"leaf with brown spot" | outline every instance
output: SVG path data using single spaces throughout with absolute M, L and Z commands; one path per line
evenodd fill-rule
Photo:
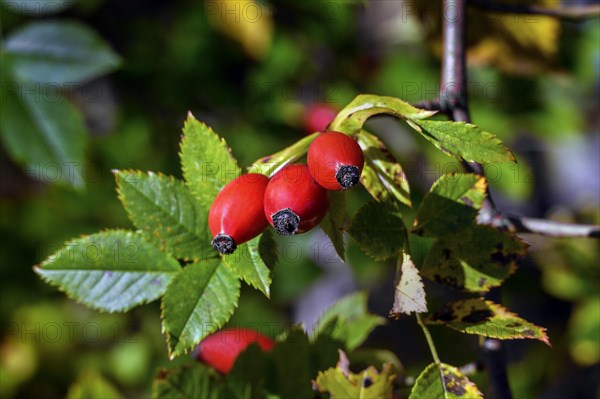
M 477 386 L 473 383 L 455 367 L 444 363 L 438 364 L 432 363 L 419 375 L 411 391 L 409 399 L 439 398 L 448 399 L 483 399 L 482 393 L 478 390 Z
M 500 305 L 478 298 L 457 301 L 447 304 L 426 319 L 427 324 L 443 325 L 468 334 L 475 334 L 498 339 L 536 339 L 550 345 L 545 328 L 537 326 L 521 318 Z
M 494 287 L 498 286 L 516 270 L 516 261 L 525 254 L 527 247 L 517 236 L 513 236 L 488 226 L 473 224 L 461 230 L 457 230 L 452 234 L 439 239 L 432 245 L 424 260 L 420 271 L 422 276 L 444 285 L 470 292 L 484 292 Z

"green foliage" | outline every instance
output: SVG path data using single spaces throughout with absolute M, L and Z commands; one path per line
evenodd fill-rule
M 217 372 L 200 364 L 187 364 L 178 367 L 159 369 L 155 376 L 152 388 L 152 399 L 182 398 L 180 397 L 215 399 L 221 398 L 225 388 Z
M 486 195 L 486 183 L 485 178 L 471 174 L 452 174 L 443 176 L 433 184 L 421 203 L 417 214 L 413 231 L 420 235 L 428 237 L 441 237 L 455 234 L 459 230 L 473 223 Z
M 2 67 L 0 73 L 1 92 L 3 105 L 0 115 L 0 136 L 11 157 L 25 166 L 34 178 L 51 182 L 58 182 L 80 188 L 84 186 L 82 171 L 84 160 L 84 151 L 87 144 L 87 129 L 81 114 L 68 99 L 68 92 L 92 79 L 112 71 L 120 65 L 120 59 L 100 37 L 85 25 L 70 21 L 45 21 L 31 23 L 8 35 L 3 44 L 0 60 Z M 53 174 L 44 172 L 49 165 L 53 165 Z
M 537 339 L 549 345 L 549 341 L 544 329 L 524 320 L 500 305 L 478 298 L 473 298 L 453 302 L 445 305 L 428 318 L 427 323 L 445 325 L 463 333 L 474 334 L 500 339 Z
M 400 213 L 388 206 L 370 202 L 361 208 L 354 217 L 348 230 L 351 235 L 357 242 L 362 251 L 376 260 L 383 260 L 391 258 L 398 255 L 403 248 L 406 231 L 404 227 Z
M 421 275 L 439 283 L 455 288 L 471 292 L 483 292 L 500 285 L 507 277 L 515 271 L 517 259 L 524 255 L 527 246 L 517 237 L 488 226 L 476 224 L 476 217 L 485 199 L 486 183 L 483 177 L 471 174 L 452 174 L 443 176 L 433 185 L 422 201 L 412 230 L 416 235 L 411 234 L 411 240 L 418 244 L 416 262 L 421 269 Z M 435 238 L 435 241 L 424 242 L 416 236 Z
M 365 130 L 360 130 L 357 135 L 357 139 L 363 151 L 365 158 L 365 163 L 361 178 L 362 184 L 375 200 L 382 202 L 393 203 L 397 201 L 408 206 L 412 205 L 410 197 L 410 189 L 408 181 L 402 167 L 377 136 L 371 134 Z
M 317 330 L 313 332 L 312 338 L 315 339 L 329 335 L 333 338 L 344 343 L 347 350 L 353 350 L 359 347 L 368 337 L 371 332 L 378 326 L 385 325 L 387 320 L 379 316 L 369 313 L 367 307 L 367 295 L 363 291 L 346 296 L 339 300 L 325 311 L 320 317 L 317 323 Z
M 443 363 L 439 364 L 432 363 L 419 375 L 411 391 L 409 399 L 433 398 L 454 399 L 478 399 L 483 397 L 474 383 L 473 383 L 455 367 Z
M 467 161 L 483 163 L 490 163 L 516 161 L 513 155 L 495 135 L 483 130 L 475 125 L 461 122 L 420 120 L 412 120 L 408 123 L 439 149 L 448 155 L 460 157 Z
M 348 398 L 365 399 L 371 398 L 392 399 L 394 375 L 390 364 L 384 364 L 383 368 L 380 372 L 372 366 L 357 374 L 351 372 L 349 368 L 350 364 L 345 354 L 340 350 L 340 359 L 336 367 L 319 373 L 316 379 L 316 388 L 321 392 L 328 392 L 331 399 L 344 399 Z
M 252 286 L 258 289 L 268 297 L 270 296 L 270 287 L 271 283 L 270 270 L 261 256 L 260 249 L 260 243 L 262 234 L 239 246 L 233 254 L 223 257 L 223 262 L 231 268 L 239 277 Z
M 75 383 L 70 387 L 66 397 L 66 399 L 119 399 L 123 397 L 114 386 L 113 386 L 99 374 L 92 370 L 88 370 L 82 372 Z
M 212 260 L 188 265 L 181 273 L 176 276 L 168 287 L 163 299 L 162 308 L 163 329 L 167 337 L 167 342 L 171 359 L 192 349 L 204 338 L 218 329 L 229 320 L 237 304 L 240 291 L 240 285 L 239 281 L 233 272 L 219 260 Z
M 139 240 L 148 259 L 140 259 L 139 273 L 162 273 L 159 286 L 146 289 L 147 282 L 118 262 L 111 262 L 105 250 L 86 279 L 77 260 L 65 258 L 64 251 L 50 257 L 36 272 L 75 298 L 94 308 L 111 311 L 124 310 L 162 296 L 162 327 L 171 359 L 189 352 L 203 339 L 227 323 L 239 303 L 240 279 L 270 297 L 271 271 L 277 261 L 276 246 L 271 233 L 267 232 L 241 245 L 233 255 L 220 257 L 208 247 L 211 237 L 207 224 L 208 208 L 222 187 L 242 172 L 226 143 L 211 129 L 189 114 L 184 126 L 180 156 L 185 182 L 160 174 L 125 170 L 115 172 L 119 197 L 139 233 L 101 233 L 96 236 L 122 234 Z M 406 231 L 399 204 L 411 206 L 409 186 L 403 169 L 378 138 L 362 129 L 365 120 L 372 115 L 388 113 L 428 127 L 429 121 L 420 120 L 431 115 L 398 100 L 360 95 L 336 120 L 340 130 L 356 134 L 366 159 L 362 182 L 376 202 L 368 203 L 358 210 L 347 230 L 364 253 L 379 261 L 398 257 L 394 301 L 390 317 L 427 311 L 426 296 L 421 276 L 467 291 L 482 292 L 499 285 L 516 268 L 516 261 L 526 247 L 519 239 L 490 227 L 478 225 L 475 218 L 485 199 L 487 185 L 484 178 L 473 174 L 442 175 L 422 200 L 411 232 Z M 332 368 L 337 349 L 355 351 L 376 327 L 385 324 L 385 318 L 368 313 L 366 294 L 359 293 L 344 298 L 324 312 L 310 338 L 299 328 L 288 330 L 269 354 L 252 345 L 242 354 L 227 380 L 202 367 L 187 367 L 165 371 L 156 378 L 153 397 L 166 397 L 177 391 L 210 397 L 261 398 L 270 395 L 283 398 L 305 398 L 314 395 L 310 382 L 318 373 L 315 388 L 336 397 L 391 397 L 393 374 L 390 364 L 384 364 L 381 373 L 371 366 L 359 374 L 350 374 L 344 354 L 337 368 Z M 504 338 L 524 337 L 528 331 L 540 332 L 534 337 L 546 341 L 544 330 L 521 319 L 499 306 L 481 301 L 494 314 L 467 326 L 464 319 L 473 316 L 457 305 L 451 309 L 461 318 L 446 321 L 447 325 L 460 331 Z M 417 382 L 413 394 L 440 392 L 457 396 L 479 392 L 455 369 L 442 364 L 441 369 L 444 379 L 431 380 L 431 371 L 426 370 Z M 321 224 L 341 259 L 345 258 L 343 231 L 346 213 L 346 192 L 331 193 L 331 210 Z M 269 175 L 304 156 L 314 134 L 271 156 L 262 158 L 249 167 L 250 171 Z M 466 156 L 469 152 L 487 156 L 502 147 L 496 138 L 482 133 L 483 141 L 474 140 L 455 155 Z M 129 284 L 110 284 L 101 280 L 108 270 L 131 274 Z M 446 144 L 465 127 L 450 123 L 436 131 Z M 191 262 L 181 269 L 176 259 Z M 77 280 L 71 276 L 74 269 L 79 272 Z M 482 309 L 469 308 L 478 315 Z M 495 327 L 500 333 L 489 333 Z
M 19 82 L 30 82 L 51 83 L 57 85 L 70 84 L 87 81 L 112 71 L 120 65 L 120 59 L 98 35 L 86 26 L 74 21 L 41 21 L 31 23 L 21 28 L 7 37 L 3 47 L 5 56 L 10 59 L 10 66 L 14 76 Z
M 51 182 L 55 181 L 79 188 L 83 187 L 84 183 L 81 171 L 87 139 L 87 135 L 83 119 L 75 107 L 62 96 L 52 100 L 36 91 L 38 84 L 29 82 L 20 83 L 12 81 L 4 67 L 0 71 L 1 81 L 2 109 L 0 113 L 0 136 L 7 150 L 14 159 L 25 166 L 33 177 Z M 56 171 L 44 172 L 47 165 L 56 165 Z
M 135 226 L 144 232 L 148 240 L 162 250 L 168 252 L 177 258 L 189 260 L 199 260 L 217 256 L 210 246 L 211 237 L 208 228 L 208 213 L 206 208 L 201 207 L 185 185 L 180 181 L 173 178 L 151 172 L 147 174 L 137 171 L 116 171 L 115 175 L 119 197 Z
M 126 311 L 138 305 L 152 301 L 163 295 L 168 284 L 180 271 L 179 265 L 175 259 L 164 253 L 160 252 L 139 234 L 120 230 L 110 230 L 67 242 L 66 246 L 43 262 L 40 266 L 34 269 L 43 279 L 67 293 L 70 297 L 96 309 L 111 312 Z
M 188 186 L 199 202 L 200 206 L 208 209 L 221 188 L 236 177 L 240 175 L 241 171 L 226 144 L 211 128 L 195 119 L 193 115 L 189 113 L 183 129 L 183 138 L 181 142 L 181 162 L 184 176 Z
M 455 235 L 444 237 L 435 242 L 426 256 L 421 271 L 422 275 L 432 280 L 445 285 L 470 292 L 484 292 L 499 285 L 516 270 L 516 261 L 524 255 L 527 247 L 518 237 L 509 235 L 491 227 L 473 224 L 473 225 L 456 232 Z

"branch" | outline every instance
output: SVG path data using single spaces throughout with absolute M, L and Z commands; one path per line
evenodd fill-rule
M 577 237 L 600 238 L 600 226 L 596 225 L 583 225 L 564 223 L 548 220 L 531 218 L 515 215 L 509 215 L 504 217 L 509 220 L 512 225 L 515 232 L 522 233 L 532 233 L 555 238 Z
M 470 122 L 466 70 L 466 0 L 443 0 L 443 45 L 442 72 L 439 97 L 440 101 L 440 109 L 445 112 L 455 121 Z M 502 342 L 494 339 L 486 338 L 482 345 L 482 357 L 487 371 L 491 395 L 495 399 L 512 399 L 506 368 L 505 354 Z M 503 220 L 497 210 L 488 189 L 486 199 L 480 212 L 481 223 Z M 466 170 L 482 175 L 484 171 L 482 166 L 477 163 L 464 162 L 463 165 Z
M 513 4 L 498 2 L 487 0 L 470 0 L 469 4 L 485 11 L 505 13 L 520 14 L 537 15 L 554 17 L 568 20 L 576 22 L 595 17 L 600 15 L 600 4 L 551 8 L 536 4 L 518 3 Z

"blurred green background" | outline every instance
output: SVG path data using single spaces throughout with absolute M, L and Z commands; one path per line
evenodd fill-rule
M 188 110 L 225 138 L 243 167 L 305 136 L 306 109 L 317 102 L 340 108 L 360 92 L 390 95 L 414 102 L 433 98 L 439 88 L 437 14 L 418 1 L 232 1 L 9 1 L 1 0 L 2 145 L 0 149 L 0 324 L 0 398 L 60 398 L 78 391 L 77 381 L 106 379 L 125 397 L 147 397 L 155 368 L 168 363 L 157 302 L 124 314 L 100 314 L 70 300 L 35 276 L 32 268 L 69 239 L 110 227 L 132 227 L 116 196 L 111 170 L 129 168 L 158 171 L 180 177 L 178 150 L 182 124 Z M 597 17 L 581 24 L 507 17 L 472 15 L 470 92 L 473 122 L 500 136 L 517 155 L 518 165 L 487 165 L 488 175 L 499 207 L 528 215 L 582 223 L 599 223 L 600 105 L 600 22 Z M 557 240 L 526 236 L 532 248 L 517 273 L 503 285 L 503 303 L 529 321 L 547 327 L 553 348 L 532 342 L 508 342 L 509 371 L 515 398 L 600 398 L 600 269 L 598 241 L 583 239 Z M 394 265 L 370 260 L 348 239 L 348 265 L 338 262 L 323 234 L 316 232 L 282 242 L 282 260 L 274 274 L 272 301 L 245 286 L 240 304 L 230 324 L 255 326 L 276 334 L 294 322 L 313 323 L 320 312 L 340 295 L 359 289 L 369 290 L 371 311 L 386 316 L 392 302 Z M 384 117 L 369 122 L 369 127 L 383 138 L 404 166 L 416 201 L 441 174 L 456 171 L 459 165 L 410 132 L 399 121 Z M 71 146 L 84 184 L 75 184 L 42 153 L 45 136 L 15 135 L 15 87 L 18 96 L 29 89 L 40 95 L 32 107 L 38 127 L 64 117 L 70 127 L 58 145 Z M 407 317 L 376 329 L 366 345 L 393 350 L 414 377 L 431 361 L 425 341 L 414 320 Z M 70 58 L 69 43 L 77 34 L 68 35 L 66 46 L 54 48 L 40 36 L 23 41 L 23 31 L 50 21 L 54 27 L 75 20 L 96 39 L 76 46 L 90 46 L 67 68 L 52 62 L 53 56 Z M 459 366 L 477 358 L 477 339 L 447 330 L 432 330 L 443 361 Z M 431 310 L 458 294 L 428 283 Z M 362 189 L 348 195 L 350 216 L 370 198 Z M 38 54 L 26 47 L 38 40 L 48 52 Z M 484 391 L 487 385 L 483 374 L 472 378 Z M 40 84 L 31 90 L 26 79 Z M 47 112 L 35 113 L 48 102 Z M 66 79 L 52 81 L 64 71 Z

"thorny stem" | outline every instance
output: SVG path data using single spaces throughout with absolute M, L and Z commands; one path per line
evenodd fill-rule
M 433 359 L 436 364 L 439 365 L 441 364 L 436 348 L 430 333 L 427 327 L 423 322 L 419 313 L 415 313 L 416 317 L 418 323 L 422 329 L 427 341 Z

